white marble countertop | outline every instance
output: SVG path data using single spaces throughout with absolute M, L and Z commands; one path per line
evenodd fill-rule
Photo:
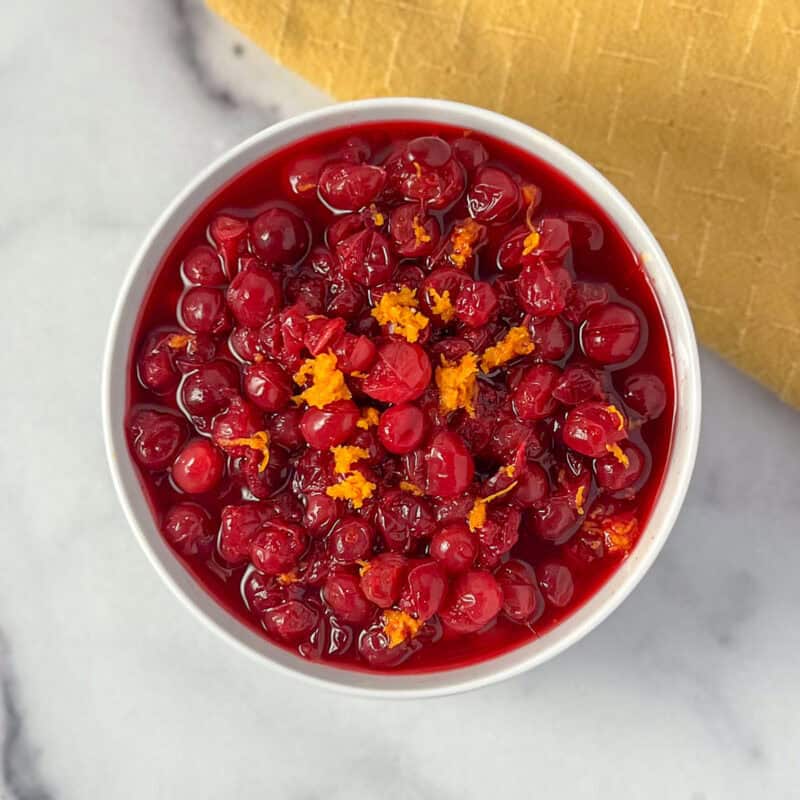
M 0 28 L 0 95 L 5 100 L 0 135 L 0 282 L 2 301 L 0 496 L 3 522 L 0 591 L 0 797 L 9 800 L 116 798 L 425 798 L 469 800 L 488 796 L 596 798 L 789 798 L 800 793 L 800 628 L 798 624 L 800 416 L 710 354 L 703 353 L 705 416 L 698 466 L 684 511 L 661 557 L 638 589 L 607 622 L 570 651 L 532 673 L 477 693 L 424 702 L 371 702 L 338 696 L 269 672 L 234 651 L 190 616 L 160 582 L 127 528 L 107 475 L 99 418 L 99 366 L 110 311 L 128 262 L 144 232 L 174 193 L 201 167 L 230 145 L 279 118 L 328 100 L 284 71 L 192 0 L 123 2 L 33 0 L 7 5 Z

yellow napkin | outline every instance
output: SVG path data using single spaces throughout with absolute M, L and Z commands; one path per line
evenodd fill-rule
M 211 6 L 281 62 L 341 100 L 390 94 L 441 97 L 485 106 L 523 120 L 557 138 L 602 170 L 636 206 L 663 245 L 683 285 L 701 340 L 795 405 L 800 404 L 800 4 L 795 0 L 441 0 L 207 0 Z

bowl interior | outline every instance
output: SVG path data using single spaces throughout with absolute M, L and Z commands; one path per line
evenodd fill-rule
M 437 100 L 388 98 L 335 105 L 288 120 L 256 134 L 211 165 L 177 197 L 156 222 L 133 261 L 114 309 L 105 357 L 103 383 L 103 410 L 105 441 L 113 479 L 128 520 L 156 570 L 181 599 L 195 613 L 229 641 L 272 666 L 327 686 L 373 696 L 430 696 L 474 688 L 515 675 L 554 656 L 591 630 L 623 600 L 651 565 L 675 521 L 689 483 L 699 437 L 700 385 L 697 349 L 689 313 L 674 274 L 653 235 L 622 195 L 599 173 L 571 151 L 540 132 L 501 115 L 470 106 Z M 140 306 L 163 253 L 203 201 L 243 169 L 273 151 L 322 130 L 370 121 L 407 119 L 446 123 L 498 137 L 548 162 L 580 186 L 608 214 L 640 257 L 656 295 L 668 330 L 675 376 L 675 414 L 672 450 L 664 480 L 647 525 L 634 551 L 598 592 L 566 620 L 538 639 L 490 660 L 454 670 L 424 674 L 385 675 L 343 670 L 306 661 L 269 643 L 232 617 L 199 586 L 169 549 L 157 529 L 129 457 L 124 434 L 128 350 Z

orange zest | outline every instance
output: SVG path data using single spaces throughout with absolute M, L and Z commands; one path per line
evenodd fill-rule
M 363 505 L 365 500 L 372 496 L 377 487 L 375 483 L 366 479 L 362 472 L 355 470 L 345 476 L 335 484 L 326 488 L 326 494 L 335 499 L 339 499 L 348 500 L 355 509 L 360 509 Z
M 610 405 L 605 407 L 606 411 L 613 415 L 617 417 L 617 429 L 621 431 L 625 426 L 625 418 L 623 415 L 615 405 Z
M 285 586 L 289 585 L 293 583 L 299 582 L 300 578 L 293 569 L 291 572 L 279 574 L 277 577 L 277 581 L 280 585 Z
M 372 220 L 375 225 L 379 227 L 383 226 L 385 223 L 385 215 L 377 209 L 376 204 L 372 203 L 369 208 Z
M 418 161 L 414 161 L 413 163 L 416 174 L 418 178 L 422 176 L 422 169 L 420 164 Z
M 431 237 L 426 231 L 423 225 L 419 221 L 419 216 L 415 215 L 412 221 L 412 225 L 416 243 L 417 245 L 429 242 L 431 241 Z
M 615 443 L 616 444 L 607 444 L 606 447 L 607 451 L 613 455 L 622 466 L 627 468 L 630 462 L 628 456 L 624 452 L 619 445 Z
M 270 438 L 267 431 L 262 430 L 254 433 L 251 437 L 229 438 L 221 438 L 217 439 L 217 443 L 223 448 L 234 447 L 246 447 L 262 453 L 262 459 L 258 467 L 258 472 L 261 473 L 267 468 L 270 458 L 269 444 Z
M 311 385 L 293 399 L 298 405 L 305 401 L 309 406 L 321 408 L 336 400 L 348 399 L 352 397 L 351 393 L 345 382 L 344 375 L 337 367 L 337 357 L 332 353 L 323 353 L 315 357 L 307 359 L 293 377 L 295 383 L 301 386 L 306 384 L 307 378 L 311 377 Z
M 415 637 L 423 625 L 422 621 L 416 619 L 406 612 L 400 610 L 390 609 L 386 609 L 383 613 L 383 630 L 388 639 L 390 649 L 402 644 L 405 640 Z
M 526 256 L 533 252 L 539 245 L 541 238 L 539 232 L 535 230 L 531 230 L 523 241 L 523 248 L 522 255 Z
M 401 481 L 399 484 L 399 488 L 405 491 L 407 491 L 417 496 L 421 496 L 424 495 L 424 491 L 420 487 L 415 484 L 411 482 L 405 481 Z
M 362 577 L 368 572 L 371 567 L 371 564 L 368 560 L 358 559 L 354 562 L 359 565 L 359 575 Z
M 338 474 L 345 474 L 351 471 L 354 463 L 362 459 L 369 457 L 369 453 L 365 448 L 354 446 L 341 445 L 332 447 L 331 446 L 330 450 L 334 457 L 334 471 Z
M 474 531 L 484 526 L 487 518 L 487 507 L 489 503 L 509 493 L 518 485 L 518 481 L 514 481 L 505 488 L 486 497 L 476 499 L 468 516 L 467 520 L 470 531 Z
M 191 342 L 193 337 L 188 334 L 173 334 L 168 337 L 166 344 L 171 349 L 183 349 Z
M 516 472 L 516 465 L 508 465 L 501 468 L 499 471 L 508 477 L 513 477 Z
M 461 269 L 465 267 L 467 261 L 472 255 L 474 245 L 478 240 L 482 231 L 482 226 L 470 218 L 463 222 L 456 224 L 451 235 L 451 252 L 449 256 L 451 262 Z
M 380 416 L 378 410 L 373 407 L 368 407 L 362 411 L 361 417 L 356 424 L 356 426 L 362 429 L 367 430 L 371 427 L 378 425 Z
M 576 509 L 579 515 L 584 515 L 585 513 L 584 509 L 585 497 L 585 487 L 586 486 L 582 485 L 578 487 L 575 497 L 575 503 Z
M 428 300 L 431 312 L 439 316 L 443 322 L 447 323 L 451 321 L 455 315 L 455 310 L 450 298 L 449 290 L 445 290 L 440 295 L 434 288 L 430 287 L 427 290 Z
M 481 358 L 481 369 L 485 374 L 518 356 L 530 354 L 536 348 L 531 338 L 528 328 L 524 326 L 518 326 L 510 329 L 503 339 L 496 344 L 486 349 Z
M 419 304 L 416 294 L 416 290 L 403 286 L 397 291 L 388 291 L 382 295 L 378 304 L 372 309 L 371 314 L 381 325 L 390 325 L 392 333 L 404 337 L 408 342 L 418 342 L 420 332 L 429 324 L 428 318 L 416 310 Z
M 435 369 L 435 382 L 440 394 L 440 408 L 442 412 L 447 413 L 463 408 L 471 418 L 475 416 L 475 410 L 474 405 L 478 390 L 477 382 L 478 366 L 478 357 L 473 353 L 466 353 L 459 362 L 449 362 L 442 353 L 441 358 L 441 365 Z

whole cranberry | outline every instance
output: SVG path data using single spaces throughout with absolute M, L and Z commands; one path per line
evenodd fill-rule
M 487 521 L 477 530 L 480 546 L 476 565 L 485 568 L 494 568 L 500 562 L 501 558 L 515 546 L 519 539 L 519 528 L 521 521 L 521 513 L 517 509 L 510 507 L 493 508 L 489 509 Z
M 470 175 L 482 164 L 488 160 L 489 156 L 484 146 L 476 139 L 470 136 L 456 138 L 451 144 L 452 149 L 455 156 Z
M 483 570 L 471 570 L 457 576 L 452 583 L 446 600 L 439 614 L 446 627 L 458 633 L 465 634 L 477 631 L 495 619 L 501 610 L 504 602 L 502 590 L 491 573 Z
M 513 406 L 519 418 L 523 420 L 532 420 L 542 418 L 554 413 L 558 405 L 552 394 L 561 374 L 560 370 L 555 366 L 547 364 L 535 364 L 527 369 L 524 373 L 512 396 Z
M 447 591 L 447 579 L 441 565 L 433 559 L 428 559 L 409 570 L 407 578 L 407 584 L 400 601 L 400 607 L 421 620 L 427 620 L 434 616 L 439 610 L 445 598 Z
M 466 490 L 472 481 L 475 471 L 473 458 L 461 436 L 453 431 L 441 431 L 432 439 L 426 452 L 426 489 L 428 494 L 441 497 L 452 497 L 460 494 Z
M 304 602 L 297 600 L 290 600 L 264 611 L 262 618 L 265 626 L 271 634 L 287 642 L 295 644 L 309 638 L 319 623 L 319 613 Z
M 320 173 L 327 159 L 326 155 L 304 155 L 297 158 L 290 163 L 286 171 L 286 180 L 293 193 L 302 196 L 306 196 L 316 191 Z
M 244 370 L 243 386 L 245 393 L 252 403 L 264 411 L 271 412 L 281 411 L 288 405 L 292 394 L 292 384 L 290 378 L 280 366 L 273 361 L 263 360 L 263 361 L 249 365 Z
M 366 296 L 364 291 L 360 286 L 348 281 L 339 280 L 329 283 L 327 307 L 327 315 L 336 316 L 351 320 L 358 316 L 364 309 L 366 302 Z
M 433 309 L 436 305 L 435 294 L 444 297 L 446 292 L 450 302 L 454 304 L 462 291 L 473 283 L 472 279 L 463 271 L 454 267 L 437 267 L 423 281 L 419 292 L 420 304 L 422 309 L 426 315 L 431 316 L 435 319 L 441 319 L 440 315 L 434 314 Z
M 267 209 L 252 221 L 252 241 L 256 252 L 268 265 L 291 265 L 300 261 L 308 250 L 310 235 L 308 224 L 298 213 L 287 208 L 278 206 Z
M 358 639 L 358 654 L 372 669 L 387 669 L 396 668 L 410 657 L 415 649 L 412 641 L 407 641 L 395 646 L 390 646 L 390 642 L 383 629 L 382 623 L 379 621 L 363 631 Z
M 394 454 L 404 454 L 412 451 L 419 447 L 425 437 L 427 422 L 425 414 L 415 405 L 408 403 L 402 403 L 389 408 L 381 414 L 378 430 L 378 438 L 385 449 Z
M 538 428 L 528 423 L 522 422 L 514 418 L 502 418 L 494 426 L 488 448 L 490 455 L 497 461 L 505 464 L 514 463 L 520 451 L 526 459 L 533 459 L 539 457 L 545 448 Z
M 291 407 L 273 415 L 269 428 L 272 441 L 285 447 L 289 450 L 295 450 L 305 444 L 300 427 L 304 412 L 301 408 Z
M 407 144 L 405 152 L 406 159 L 410 162 L 417 162 L 426 167 L 435 168 L 442 167 L 450 161 L 452 154 L 449 144 L 441 138 L 436 136 L 424 136 L 413 139 Z
M 246 243 L 248 225 L 245 220 L 226 215 L 219 215 L 212 220 L 208 230 L 211 238 L 222 256 L 228 274 L 232 274 L 232 268 L 235 266 L 238 254 L 244 250 Z
M 622 459 L 610 452 L 595 460 L 594 467 L 597 484 L 601 489 L 611 492 L 619 492 L 629 488 L 639 481 L 645 469 L 647 462 L 641 449 L 628 441 L 621 445 Z
M 277 310 L 282 302 L 280 286 L 272 273 L 263 267 L 251 266 L 237 275 L 229 285 L 226 296 L 228 304 L 238 323 L 246 327 L 257 328 L 264 324 Z
M 354 164 L 342 162 L 328 165 L 322 170 L 319 181 L 319 194 L 325 203 L 335 210 L 346 211 L 355 211 L 374 201 L 386 182 L 386 172 L 382 167 L 365 164 Z
M 368 600 L 381 608 L 389 608 L 399 600 L 409 568 L 408 558 L 396 553 L 382 553 L 372 559 L 362 573 L 360 581 L 361 589 Z
M 296 565 L 307 546 L 308 538 L 305 532 L 297 525 L 275 518 L 266 523 L 256 535 L 250 547 L 250 558 L 256 569 L 267 574 L 279 574 L 288 572 Z
M 323 492 L 334 483 L 335 477 L 333 469 L 333 458 L 330 452 L 325 450 L 321 451 L 307 448 L 295 462 L 295 470 L 293 482 L 293 489 L 296 494 L 301 495 L 313 492 Z
M 365 596 L 361 588 L 359 578 L 346 573 L 338 573 L 328 576 L 322 590 L 322 596 L 337 618 L 346 623 L 364 625 L 372 615 L 376 607 Z
M 354 372 L 365 372 L 369 370 L 377 358 L 377 347 L 369 337 L 362 335 L 356 336 L 346 332 L 331 351 L 337 356 L 337 367 L 346 374 L 350 374 Z
M 528 461 L 523 468 L 516 471 L 514 478 L 518 483 L 513 495 L 514 504 L 525 507 L 530 507 L 538 503 L 546 497 L 549 491 L 549 482 L 546 471 L 536 462 Z
M 340 519 L 329 536 L 327 542 L 327 550 L 333 558 L 342 563 L 351 563 L 361 559 L 365 559 L 371 553 L 375 534 L 373 526 L 365 520 L 354 515 L 349 515 Z
M 218 254 L 209 245 L 202 245 L 194 248 L 188 253 L 183 262 L 181 267 L 183 275 L 188 283 L 201 286 L 220 286 L 226 282 L 223 266 Z
M 645 420 L 652 420 L 658 418 L 663 413 L 666 406 L 666 391 L 663 381 L 655 375 L 647 373 L 636 373 L 627 377 L 624 382 L 623 396 L 625 403 Z
M 406 203 L 395 208 L 392 212 L 390 218 L 390 231 L 397 253 L 404 258 L 419 258 L 428 255 L 436 248 L 441 235 L 438 223 L 432 216 L 425 214 L 417 203 Z
M 357 424 L 360 418 L 360 412 L 353 400 L 337 400 L 327 404 L 324 408 L 309 407 L 304 413 L 300 424 L 300 428 L 304 438 L 309 445 L 318 450 L 326 450 L 334 446 L 342 444 L 355 432 Z
M 403 403 L 412 401 L 421 396 L 430 382 L 432 375 L 432 367 L 426 351 L 419 345 L 396 339 L 391 339 L 379 344 L 376 360 L 363 382 L 363 391 L 369 396 L 381 402 Z
M 567 356 L 573 345 L 573 333 L 571 328 L 560 316 L 536 318 L 531 324 L 531 337 L 535 346 L 535 352 L 544 359 L 548 361 L 559 361 Z
M 178 312 L 178 319 L 186 328 L 194 333 L 219 333 L 228 327 L 229 321 L 226 313 L 225 296 L 222 289 L 199 286 L 189 289 L 181 296 Z
M 180 378 L 175 362 L 175 350 L 169 346 L 172 334 L 160 332 L 155 332 L 147 338 L 137 361 L 137 374 L 142 385 L 157 395 L 164 395 L 173 391 L 178 384 Z
M 269 609 L 286 602 L 287 594 L 285 587 L 281 586 L 272 576 L 266 576 L 254 569 L 246 572 L 242 580 L 241 586 L 248 610 L 260 616 Z
M 189 441 L 177 456 L 173 464 L 171 472 L 173 480 L 180 489 L 189 494 L 200 494 L 210 491 L 220 482 L 224 468 L 224 461 L 221 451 L 206 439 L 196 438 Z
M 488 166 L 482 166 L 477 169 L 467 195 L 467 205 L 470 215 L 476 220 L 483 223 L 501 223 L 509 221 L 516 213 L 520 206 L 520 193 L 519 188 L 510 175 L 500 168 Z
M 486 325 L 497 316 L 499 308 L 497 296 L 491 285 L 483 281 L 474 281 L 461 290 L 455 303 L 455 314 L 460 321 L 472 328 L 480 328 Z
M 466 524 L 459 522 L 453 522 L 442 526 L 432 537 L 430 547 L 430 555 L 437 560 L 448 573 L 456 573 L 465 572 L 474 564 L 478 551 L 478 539 L 469 529 Z
M 568 270 L 559 264 L 549 264 L 541 261 L 534 264 L 526 265 L 520 274 L 517 283 L 517 296 L 520 304 L 527 312 L 539 316 L 554 316 L 560 314 L 565 309 L 572 285 L 572 279 Z
M 342 240 L 335 245 L 335 250 L 339 263 L 342 277 L 348 281 L 368 287 L 376 286 L 391 279 L 396 263 L 389 240 L 381 233 L 373 229 L 364 229 Z
M 303 517 L 303 526 L 312 537 L 321 538 L 328 534 L 332 528 L 336 524 L 343 512 L 343 506 L 342 501 L 331 497 L 322 491 L 305 495 L 305 509 Z
M 232 399 L 227 409 L 214 418 L 211 430 L 213 440 L 221 449 L 237 453 L 244 448 L 228 443 L 233 439 L 250 437 L 263 427 L 263 415 L 249 403 L 237 396 Z
M 547 601 L 552 605 L 558 608 L 565 608 L 571 601 L 574 594 L 574 582 L 573 577 L 568 567 L 558 562 L 547 562 L 536 567 L 536 574 L 541 588 Z
M 197 417 L 208 417 L 217 413 L 225 407 L 233 397 L 237 396 L 239 388 L 239 374 L 234 364 L 228 361 L 217 360 L 201 366 L 194 372 L 187 376 L 181 387 L 181 403 L 190 415 Z
M 166 513 L 162 524 L 162 530 L 165 536 L 175 549 L 184 555 L 208 555 L 213 547 L 215 532 L 212 527 L 210 514 L 201 506 L 194 503 L 178 503 L 170 508 Z
M 447 162 L 438 167 L 433 167 L 415 158 L 410 152 L 411 159 L 407 163 L 406 170 L 401 181 L 401 190 L 405 199 L 410 201 L 423 202 L 428 208 L 437 209 L 445 208 L 454 203 L 463 192 L 465 184 L 464 170 L 454 158 L 450 158 Z
M 541 539 L 557 545 L 562 544 L 574 534 L 580 523 L 579 515 L 575 509 L 571 498 L 564 495 L 552 495 L 533 508 L 533 529 Z
M 142 410 L 135 414 L 129 424 L 129 432 L 133 454 L 140 465 L 148 469 L 157 470 L 165 469 L 173 461 L 186 437 L 186 425 L 182 419 L 172 414 L 158 412 L 151 410 Z
M 609 299 L 609 290 L 606 284 L 576 281 L 570 292 L 564 315 L 574 324 L 580 324 L 585 318 L 589 310 L 594 306 L 605 305 Z
M 235 565 L 239 565 L 248 559 L 251 545 L 264 524 L 270 520 L 274 515 L 266 504 L 247 503 L 239 506 L 231 505 L 223 507 L 221 514 L 220 534 L 218 548 L 221 556 L 228 562 Z
M 593 307 L 587 314 L 585 322 L 581 329 L 581 344 L 584 352 L 589 358 L 602 364 L 617 364 L 628 360 L 636 351 L 642 339 L 642 324 L 635 310 L 617 303 L 610 303 L 606 305 Z
M 436 525 L 435 520 L 428 505 L 424 500 L 404 491 L 398 490 L 388 490 L 381 497 L 377 504 L 374 521 L 387 549 L 394 551 L 405 551 L 410 549 L 415 539 L 432 535 Z
M 516 559 L 511 559 L 503 564 L 496 570 L 495 575 L 503 594 L 503 612 L 507 617 L 515 622 L 529 624 L 536 621 L 544 611 L 544 600 L 538 586 L 534 570 L 529 563 Z
M 626 438 L 625 422 L 616 407 L 598 402 L 588 402 L 579 405 L 570 410 L 564 423 L 562 434 L 564 444 L 582 455 L 594 458 L 605 456 L 610 447 Z
M 565 368 L 553 391 L 553 397 L 563 404 L 572 406 L 592 400 L 601 398 L 603 394 L 603 389 L 601 377 L 597 370 L 584 364 L 568 364 Z

